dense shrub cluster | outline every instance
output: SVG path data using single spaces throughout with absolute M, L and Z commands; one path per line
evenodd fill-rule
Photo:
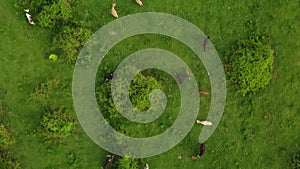
M 20 11 L 26 8 L 30 9 L 31 13 L 37 18 L 33 18 L 39 26 L 49 29 L 53 35 L 53 41 L 52 45 L 51 52 L 56 54 L 60 57 L 65 59 L 67 63 L 72 63 L 76 61 L 79 52 L 92 33 L 90 30 L 82 26 L 81 21 L 75 18 L 72 10 L 72 6 L 76 3 L 71 0 L 17 0 L 16 6 Z
M 51 110 L 45 114 L 43 116 L 40 123 L 40 124 L 39 132 L 44 141 L 51 142 L 59 141 L 59 140 L 67 138 L 71 133 L 73 128 L 74 122 L 73 118 L 72 117 L 68 111 L 60 109 L 56 110 Z
M 238 92 L 244 96 L 250 93 L 255 93 L 259 90 L 265 88 L 270 82 L 272 78 L 273 67 L 272 67 L 274 59 L 274 53 L 270 46 L 266 45 L 263 41 L 263 37 L 261 38 L 251 38 L 248 40 L 242 40 L 237 43 L 233 48 L 231 52 L 227 57 L 225 61 L 226 65 L 225 64 L 227 74 L 230 82 L 234 85 Z

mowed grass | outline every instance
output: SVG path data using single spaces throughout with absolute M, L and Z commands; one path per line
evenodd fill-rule
M 176 0 L 160 1 L 156 0 L 144 1 L 144 7 L 137 6 L 134 1 L 123 1 L 119 0 L 116 7 L 120 17 L 131 14 L 148 11 L 169 13 L 186 19 L 201 29 L 205 34 L 210 35 L 212 42 L 222 58 L 236 40 L 246 38 L 249 32 L 245 25 L 247 21 L 256 21 L 260 31 L 270 36 L 270 43 L 276 54 L 274 71 L 278 74 L 269 87 L 250 98 L 243 98 L 237 95 L 228 83 L 226 108 L 221 121 L 216 131 L 206 143 L 207 147 L 205 155 L 196 161 L 191 161 L 191 156 L 198 152 L 198 138 L 202 127 L 196 125 L 185 139 L 174 148 L 158 156 L 144 159 L 153 169 L 180 168 L 190 169 L 195 168 L 259 168 L 263 169 L 276 168 L 280 169 L 289 168 L 293 153 L 299 150 L 300 132 L 300 54 L 299 50 L 300 24 L 299 2 L 295 0 L 291 1 L 276 0 L 250 1 L 195 1 L 180 1 Z M 65 107 L 72 109 L 71 91 L 72 65 L 67 65 L 62 62 L 52 63 L 47 59 L 51 45 L 51 38 L 50 33 L 37 26 L 32 26 L 28 24 L 23 13 L 19 13 L 13 7 L 13 1 L 0 2 L 0 22 L 0 98 L 8 112 L 5 121 L 17 141 L 12 150 L 15 156 L 25 168 L 85 168 L 89 169 L 100 168 L 104 161 L 106 152 L 92 142 L 78 125 L 71 137 L 58 146 L 49 150 L 48 146 L 42 143 L 40 138 L 35 132 L 41 117 L 43 106 L 29 99 L 36 86 L 50 79 L 58 79 L 64 82 L 69 92 L 52 98 L 51 105 Z M 159 47 L 171 51 L 179 56 L 189 65 L 196 77 L 201 89 L 209 90 L 209 81 L 202 63 L 194 55 L 178 42 L 173 40 L 162 41 L 163 37 L 149 35 L 129 38 L 115 47 L 109 54 L 103 64 L 113 69 L 123 58 L 137 50 L 150 47 Z M 95 31 L 107 23 L 114 20 L 109 12 L 112 1 L 79 0 L 76 9 L 76 15 L 86 21 L 86 26 Z M 209 109 L 210 97 L 201 97 L 199 118 L 204 119 Z M 165 88 L 171 88 L 175 90 L 174 81 L 167 81 Z M 72 165 L 70 154 L 74 154 L 79 162 Z M 177 155 L 183 155 L 183 160 L 177 160 Z M 173 98 L 179 97 L 179 93 L 172 93 Z M 177 112 L 176 106 L 167 110 Z M 99 67 L 100 72 L 103 67 Z

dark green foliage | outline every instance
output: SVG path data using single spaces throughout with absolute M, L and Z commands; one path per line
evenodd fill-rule
M 53 50 L 57 51 L 62 57 L 66 59 L 67 62 L 71 63 L 75 61 L 76 61 L 78 55 L 82 47 L 89 38 L 91 36 L 92 32 L 88 29 L 80 27 L 78 28 L 67 27 L 63 27 L 61 32 L 56 35 L 53 41 Z
M 57 110 L 51 110 L 45 114 L 43 116 L 41 120 L 40 125 L 39 132 L 41 136 L 45 141 L 49 141 L 50 142 L 59 140 L 67 138 L 71 133 L 74 125 L 74 121 L 70 113 L 66 110 L 59 109 Z
M 234 86 L 240 94 L 244 95 L 251 93 L 255 93 L 269 85 L 272 78 L 273 69 L 272 65 L 274 60 L 274 51 L 267 45 L 263 42 L 263 38 L 257 38 L 255 39 L 243 40 L 238 42 L 233 48 L 231 52 L 226 59 L 226 65 L 225 65 L 227 73 L 229 80 Z
M 292 169 L 300 169 L 300 151 L 299 151 L 293 155 L 292 162 Z

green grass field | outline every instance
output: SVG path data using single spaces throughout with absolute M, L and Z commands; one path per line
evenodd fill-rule
M 224 0 L 190 1 L 171 0 L 165 1 L 152 0 L 143 2 L 143 7 L 136 5 L 134 1 L 115 0 L 120 17 L 136 13 L 149 11 L 169 13 L 186 19 L 202 30 L 205 34 L 209 35 L 222 60 L 224 55 L 236 41 L 247 37 L 249 32 L 245 25 L 249 21 L 257 22 L 260 31 L 270 36 L 270 43 L 275 52 L 275 65 L 274 70 L 278 77 L 272 81 L 270 86 L 253 96 L 251 101 L 236 94 L 228 83 L 226 107 L 221 121 L 215 132 L 206 143 L 206 151 L 203 157 L 194 162 L 190 157 L 198 152 L 198 138 L 202 126 L 195 125 L 192 130 L 182 142 L 172 149 L 160 155 L 143 160 L 149 164 L 151 169 L 191 169 L 196 168 L 229 169 L 287 169 L 291 168 L 291 161 L 293 154 L 300 151 L 300 41 L 300 3 L 296 0 L 286 1 L 282 0 L 260 1 L 255 0 L 245 1 Z M 41 118 L 43 106 L 30 98 L 36 86 L 50 79 L 59 79 L 63 85 L 47 102 L 52 106 L 73 109 L 71 89 L 73 66 L 62 61 L 52 62 L 48 60 L 52 38 L 50 32 L 36 25 L 29 25 L 23 13 L 14 8 L 14 1 L 1 0 L 0 8 L 0 100 L 6 112 L 3 121 L 12 134 L 16 141 L 11 150 L 14 158 L 18 160 L 25 169 L 63 169 L 67 168 L 98 169 L 104 164 L 106 152 L 91 141 L 78 124 L 70 137 L 54 147 L 50 147 L 43 143 L 37 134 L 36 129 Z M 108 59 L 118 54 L 117 58 L 104 60 L 103 64 L 113 68 L 118 65 L 122 58 L 139 49 L 151 47 L 157 47 L 169 50 L 180 56 L 193 70 L 201 88 L 209 90 L 210 86 L 206 72 L 200 60 L 195 61 L 196 57 L 178 42 L 167 38 L 153 35 L 130 37 L 119 44 L 108 54 Z M 86 26 L 95 31 L 114 19 L 109 12 L 112 1 L 78 0 L 77 6 L 73 9 L 78 17 L 86 21 Z M 199 118 L 204 119 L 209 111 L 210 96 L 201 98 Z M 176 82 L 169 80 L 163 87 L 168 89 L 168 83 L 172 85 Z M 176 106 L 171 107 L 166 110 L 176 112 Z M 183 160 L 177 160 L 177 155 L 183 155 Z M 175 93 L 171 96 L 175 98 L 180 94 Z M 154 133 L 161 130 L 153 128 Z

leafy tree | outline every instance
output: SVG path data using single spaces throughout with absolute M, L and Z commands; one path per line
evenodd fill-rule
M 266 45 L 263 41 L 263 37 L 261 38 L 251 38 L 248 40 L 241 40 L 235 45 L 230 53 L 225 60 L 226 64 L 225 65 L 228 77 L 230 82 L 234 85 L 238 92 L 244 96 L 251 93 L 255 93 L 269 85 L 272 78 L 273 67 L 272 67 L 274 59 L 274 52 L 270 46 Z

